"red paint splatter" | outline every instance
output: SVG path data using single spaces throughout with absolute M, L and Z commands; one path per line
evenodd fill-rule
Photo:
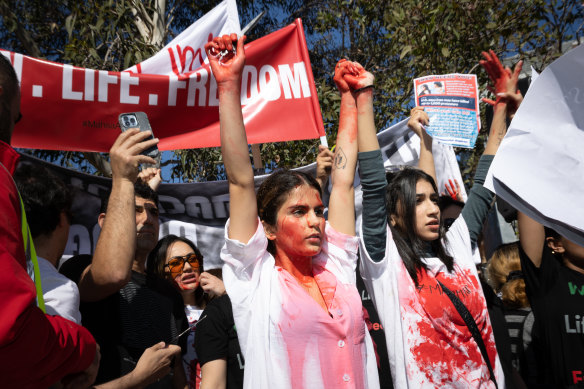
M 411 347 L 411 352 L 417 366 L 430 382 L 439 387 L 465 376 L 472 370 L 481 369 L 480 380 L 483 384 L 489 384 L 489 374 L 479 349 L 467 327 L 450 300 L 442 291 L 436 280 L 438 279 L 456 294 L 467 307 L 475 319 L 485 342 L 492 366 L 495 366 L 496 350 L 485 301 L 476 279 L 469 270 L 456 269 L 455 273 L 447 276 L 440 272 L 435 278 L 424 271 L 419 272 L 419 286 L 416 291 L 417 297 L 410 297 L 403 300 L 401 312 L 403 321 L 411 321 L 411 315 L 417 314 L 419 318 L 409 330 L 407 347 Z

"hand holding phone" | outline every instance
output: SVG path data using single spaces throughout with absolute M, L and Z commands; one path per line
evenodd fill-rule
M 158 143 L 158 139 L 152 137 L 151 131 L 141 131 L 137 128 L 126 128 L 118 137 L 110 149 L 110 159 L 112 171 L 112 177 L 114 180 L 118 179 L 127 180 L 134 183 L 138 177 L 139 166 L 148 164 L 155 165 L 157 160 L 145 154 L 149 149 L 156 148 L 156 144 Z
M 138 128 L 141 132 L 150 131 L 151 134 L 146 140 L 154 139 L 152 129 L 149 122 L 147 115 L 143 112 L 136 112 L 132 113 L 123 113 L 119 115 L 119 122 L 122 133 L 131 128 Z M 160 153 L 156 145 L 155 145 L 143 151 L 141 154 L 148 156 L 156 160 L 159 158 Z

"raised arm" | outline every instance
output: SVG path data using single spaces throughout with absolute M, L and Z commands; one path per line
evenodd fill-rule
M 520 242 L 522 249 L 536 267 L 540 267 L 542 260 L 542 251 L 545 240 L 545 230 L 543 226 L 528 216 L 518 211 L 518 225 L 520 238 Z
M 506 132 L 507 128 L 505 119 L 509 108 L 510 114 L 514 114 L 521 102 L 517 95 L 521 96 L 517 89 L 518 78 L 522 69 L 523 61 L 519 61 L 512 72 L 509 67 L 503 67 L 494 51 L 482 52 L 484 59 L 479 62 L 483 66 L 492 82 L 497 97 L 494 103 L 494 115 L 487 144 L 483 155 L 495 155 Z
M 438 184 L 436 176 L 434 160 L 432 150 L 432 137 L 428 135 L 424 127 L 424 126 L 429 125 L 429 115 L 425 112 L 423 107 L 414 107 L 410 113 L 410 118 L 407 124 L 410 129 L 420 138 L 420 155 L 418 163 L 418 168 L 425 172 L 433 178 L 436 184 Z
M 375 128 L 373 106 L 373 90 L 374 76 L 368 72 L 359 64 L 355 64 L 357 68 L 357 75 L 350 74 L 345 77 L 349 84 L 356 98 L 358 113 L 358 156 L 360 168 L 363 197 L 362 230 L 364 243 L 369 256 L 375 261 L 379 261 L 384 257 L 386 242 L 386 233 L 387 223 L 385 199 L 385 192 L 386 182 L 383 162 Z
M 518 77 L 522 67 L 522 61 L 518 62 L 513 72 L 508 68 L 503 67 L 493 50 L 488 53 L 483 52 L 484 60 L 479 61 L 487 72 L 494 86 L 497 97 L 494 107 L 494 115 L 487 143 L 483 155 L 479 161 L 475 175 L 474 184 L 469 194 L 467 202 L 462 211 L 462 215 L 468 227 L 472 243 L 475 244 L 482 229 L 483 223 L 487 215 L 494 197 L 492 193 L 482 186 L 484 182 L 491 163 L 507 130 L 506 119 L 508 103 L 507 99 L 501 96 L 508 92 L 516 95 Z
M 109 198 L 107 214 L 104 220 L 93 258 L 92 263 L 83 271 L 78 284 L 81 301 L 95 301 L 100 300 L 116 292 L 128 282 L 131 276 L 131 270 L 135 252 L 136 234 L 134 184 L 138 176 L 138 168 L 141 163 L 155 163 L 154 159 L 139 153 L 158 143 L 158 139 L 144 140 L 152 134 L 148 132 L 141 132 L 137 129 L 131 129 L 119 135 L 110 151 L 112 171 L 112 190 Z
M 353 63 L 345 60 L 341 60 L 336 64 L 334 80 L 341 95 L 341 101 L 339 125 L 332 170 L 332 189 L 329 204 L 329 222 L 337 231 L 351 235 L 355 235 L 354 190 L 353 185 L 357 159 L 358 146 L 357 137 L 357 108 L 355 99 L 344 76 L 354 71 Z
M 238 40 L 236 33 L 216 38 L 205 45 L 211 69 L 218 84 L 221 151 L 229 185 L 230 203 L 230 220 L 228 236 L 232 239 L 247 243 L 254 233 L 257 227 L 257 207 L 253 172 L 249 155 L 248 144 L 244 126 L 240 97 L 242 71 L 245 63 L 244 36 Z M 225 50 L 230 53 L 222 58 L 220 53 Z M 236 55 L 232 54 L 233 45 L 237 45 Z

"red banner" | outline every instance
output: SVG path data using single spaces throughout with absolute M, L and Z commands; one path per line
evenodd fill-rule
M 155 136 L 160 138 L 159 149 L 168 150 L 219 146 L 218 97 L 216 83 L 207 64 L 193 72 L 179 76 L 167 76 L 91 70 L 41 60 L 6 51 L 0 51 L 11 60 L 21 82 L 21 111 L 23 116 L 14 133 L 12 143 L 14 147 L 60 150 L 107 152 L 119 134 L 118 115 L 124 112 L 143 111 L 147 113 Z M 317 138 L 325 134 L 301 20 L 297 19 L 293 24 L 246 45 L 246 65 L 243 72 L 241 99 L 248 140 L 251 144 Z

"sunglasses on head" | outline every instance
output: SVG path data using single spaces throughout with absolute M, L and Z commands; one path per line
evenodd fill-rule
M 187 261 L 194 271 L 199 270 L 200 258 L 195 253 L 191 253 L 184 256 L 178 256 L 171 258 L 165 266 L 173 273 L 178 273 L 183 271 L 184 265 Z

